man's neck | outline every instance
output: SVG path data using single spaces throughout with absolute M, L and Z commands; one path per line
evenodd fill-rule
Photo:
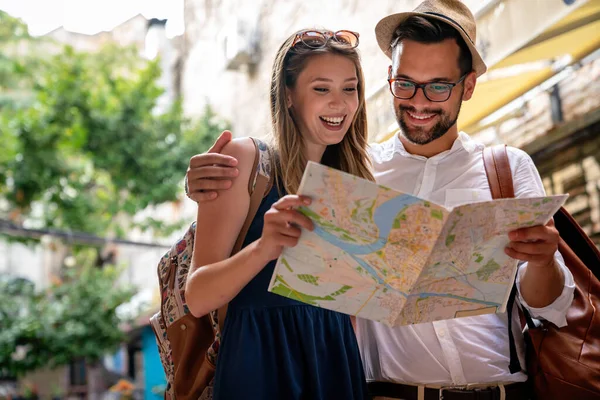
M 424 145 L 414 144 L 409 141 L 399 132 L 399 138 L 407 152 L 414 155 L 419 155 L 428 158 L 432 157 L 443 152 L 451 149 L 455 141 L 458 137 L 458 131 L 455 126 L 438 139 Z

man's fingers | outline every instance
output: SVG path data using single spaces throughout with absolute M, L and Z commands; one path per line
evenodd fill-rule
M 558 231 L 554 227 L 546 226 L 535 226 L 528 228 L 524 228 L 509 232 L 509 239 L 512 241 L 558 241 Z
M 524 261 L 530 261 L 534 260 L 534 259 L 539 256 L 522 253 L 521 253 L 509 247 L 505 247 L 505 253 L 512 258 L 517 260 Z
M 221 134 L 217 139 L 213 145 L 208 151 L 208 153 L 221 153 L 224 146 L 232 140 L 232 135 L 230 131 L 226 130 L 221 133 Z
M 212 191 L 225 190 L 231 188 L 232 184 L 231 180 L 204 179 L 199 179 L 188 182 L 188 189 L 189 193 L 194 193 L 200 191 Z
M 552 258 L 557 249 L 557 245 L 559 237 L 558 232 L 555 227 L 552 219 L 544 226 L 536 226 L 528 228 L 524 228 L 509 232 L 509 238 L 511 241 L 505 249 L 505 253 L 511 257 L 518 260 L 530 262 L 545 262 L 547 259 Z
M 188 185 L 193 181 L 201 179 L 212 178 L 222 179 L 223 178 L 233 178 L 239 175 L 239 171 L 237 168 L 217 166 L 205 166 L 201 168 L 197 168 L 189 169 L 187 173 L 188 181 Z
M 554 254 L 556 250 L 557 246 L 550 243 L 544 242 L 533 243 L 517 242 L 510 242 L 508 246 L 510 248 L 517 252 L 527 254 L 533 255 L 550 254 Z
M 226 167 L 231 167 L 237 165 L 237 159 L 230 156 L 217 153 L 205 153 L 192 156 L 190 159 L 189 165 L 191 169 L 196 169 L 205 168 L 206 166 L 219 165 Z
M 198 203 L 203 203 L 215 200 L 218 196 L 218 192 L 195 192 L 189 194 L 189 198 Z
M 529 254 L 519 252 L 509 247 L 505 247 L 505 253 L 512 258 L 517 260 L 529 262 L 542 262 L 546 263 L 549 258 L 547 255 Z

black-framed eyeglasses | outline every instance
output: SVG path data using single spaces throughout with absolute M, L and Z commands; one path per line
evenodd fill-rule
M 342 30 L 335 32 L 329 31 L 307 30 L 298 33 L 295 38 L 292 44 L 293 48 L 297 43 L 302 43 L 308 47 L 315 49 L 324 47 L 329 40 L 333 40 L 339 44 L 348 46 L 354 48 L 358 46 L 359 42 L 359 34 L 356 32 L 346 30 Z
M 414 97 L 418 89 L 421 88 L 426 98 L 432 102 L 445 102 L 450 98 L 453 88 L 462 82 L 468 74 L 468 73 L 460 77 L 458 81 L 454 83 L 450 82 L 434 82 L 422 83 L 420 84 L 404 78 L 394 78 L 388 77 L 389 88 L 393 96 L 399 99 L 408 100 Z

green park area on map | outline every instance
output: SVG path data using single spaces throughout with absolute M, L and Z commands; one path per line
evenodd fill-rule
M 309 304 L 395 326 L 505 311 L 506 302 L 516 274 L 517 262 L 506 255 L 503 250 L 509 242 L 507 232 L 520 228 L 545 224 L 563 204 L 568 195 L 512 199 L 503 199 L 466 204 L 450 209 L 436 204 L 315 163 L 309 162 L 298 193 L 313 198 L 312 204 L 299 210 L 315 222 L 314 232 L 304 231 L 297 246 L 285 249 L 278 261 L 269 287 L 271 292 Z

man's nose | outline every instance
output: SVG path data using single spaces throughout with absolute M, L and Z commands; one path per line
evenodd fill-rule
M 422 87 L 418 87 L 415 94 L 412 99 L 408 100 L 412 105 L 419 106 L 430 106 L 431 104 L 430 100 L 426 98 L 424 91 L 425 89 Z

